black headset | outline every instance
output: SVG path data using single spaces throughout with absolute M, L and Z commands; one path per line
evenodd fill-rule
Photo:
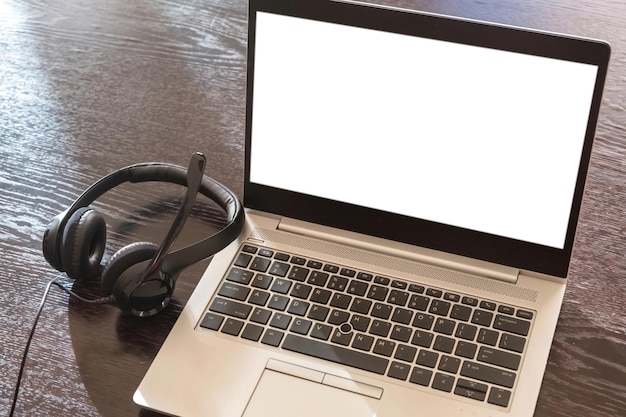
M 188 169 L 175 165 L 160 163 L 144 163 L 128 166 L 103 177 L 85 190 L 69 208 L 55 217 L 44 232 L 42 246 L 44 257 L 52 267 L 67 274 L 71 279 L 82 280 L 93 276 L 102 269 L 100 263 L 104 255 L 106 239 L 106 225 L 103 216 L 88 206 L 104 193 L 125 182 L 137 183 L 152 181 L 166 182 L 187 186 L 187 191 L 176 217 L 161 246 L 147 242 L 132 243 L 113 254 L 102 270 L 103 302 L 112 302 L 123 310 L 142 317 L 154 315 L 166 307 L 171 299 L 176 279 L 183 269 L 212 255 L 224 248 L 239 235 L 244 225 L 245 215 L 239 200 L 228 188 L 203 174 L 206 160 L 202 154 L 197 153 L 192 156 Z M 215 234 L 189 246 L 170 253 L 170 249 L 188 217 L 198 192 L 212 200 L 225 211 L 227 219 L 227 225 Z

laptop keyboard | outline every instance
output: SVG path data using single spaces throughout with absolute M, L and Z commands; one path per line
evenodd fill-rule
M 408 281 L 397 279 L 256 246 L 244 244 L 199 326 L 203 328 L 353 367 L 398 380 L 506 408 L 510 402 L 534 315 L 532 311 Z

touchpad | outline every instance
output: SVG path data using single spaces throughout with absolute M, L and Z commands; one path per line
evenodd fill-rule
M 275 370 L 269 365 L 264 371 L 242 417 L 323 417 L 373 417 L 375 413 L 383 390 L 366 385 L 364 390 L 357 386 L 362 384 L 293 365 L 280 362 L 282 370 Z M 285 367 L 289 372 L 285 374 Z

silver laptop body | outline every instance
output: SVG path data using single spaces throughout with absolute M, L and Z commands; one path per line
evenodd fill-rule
M 239 417 L 326 416 L 384 417 L 445 416 L 532 416 L 563 298 L 609 56 L 609 46 L 599 41 L 360 4 L 325 1 L 250 0 L 245 180 L 246 226 L 240 237 L 213 259 L 134 396 L 136 404 L 171 415 Z

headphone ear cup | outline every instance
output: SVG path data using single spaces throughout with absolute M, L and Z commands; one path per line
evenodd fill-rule
M 96 211 L 87 207 L 84 207 L 79 209 L 70 216 L 64 228 L 61 249 L 61 255 L 62 265 L 69 277 L 73 279 L 86 279 L 97 273 L 100 268 L 100 263 L 104 254 L 106 242 L 106 224 L 104 218 Z
M 102 290 L 105 297 L 112 295 L 115 287 L 126 283 L 116 282 L 121 278 L 127 281 L 133 278 L 136 274 L 123 274 L 129 269 L 134 266 L 142 263 L 151 260 L 158 250 L 158 246 L 152 243 L 146 242 L 138 242 L 125 246 L 113 255 L 106 265 L 102 274 Z M 143 269 L 138 272 L 143 272 Z

